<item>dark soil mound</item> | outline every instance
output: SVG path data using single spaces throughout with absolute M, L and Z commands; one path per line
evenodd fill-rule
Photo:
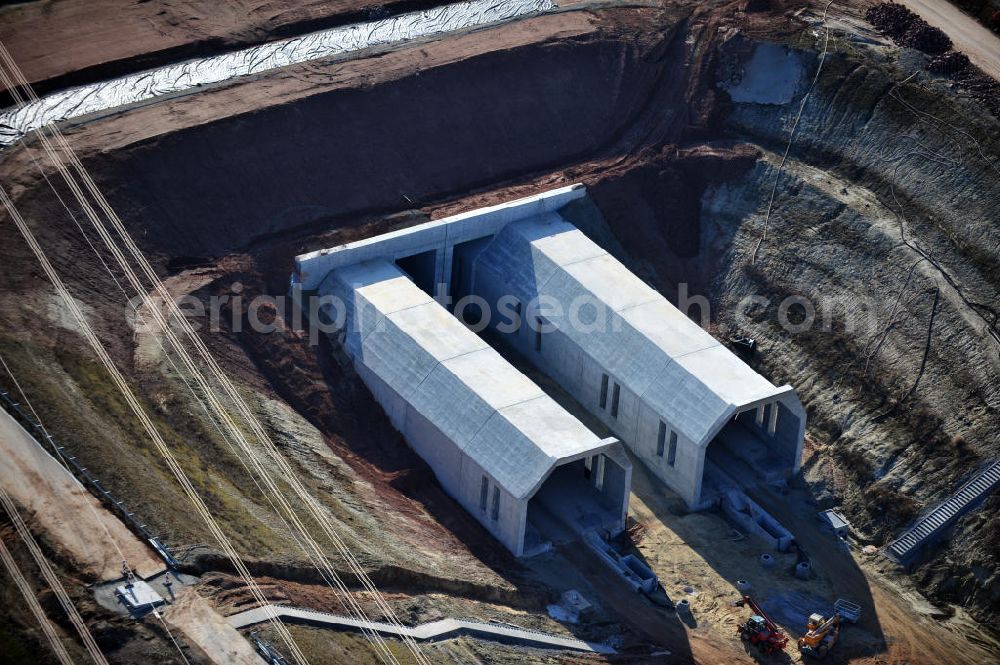
M 933 57 L 928 64 L 927 68 L 931 73 L 948 76 L 952 76 L 962 73 L 970 67 L 970 63 L 969 59 L 965 54 L 955 51 Z
M 948 52 L 952 45 L 950 38 L 941 30 L 931 26 L 920 17 L 907 8 L 895 3 L 889 2 L 873 6 L 866 13 L 866 19 L 881 33 L 891 38 L 896 44 L 913 48 L 932 55 Z

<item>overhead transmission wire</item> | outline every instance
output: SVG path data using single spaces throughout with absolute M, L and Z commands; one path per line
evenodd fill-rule
M 24 576 L 4 542 L 0 538 L 0 560 L 17 587 L 30 611 L 39 623 L 43 633 L 56 657 L 62 665 L 73 665 L 73 661 L 57 633 L 41 607 L 33 589 Z
M 112 380 L 150 437 L 156 449 L 164 458 L 168 466 L 196 510 L 259 604 L 264 607 L 266 616 L 291 654 L 294 661 L 300 665 L 307 665 L 307 661 L 285 627 L 278 618 L 227 537 L 218 525 L 194 487 L 121 373 L 98 338 L 37 240 L 4 189 L 0 187 L 0 203 L 5 207 L 71 315 L 80 328 L 85 338 L 107 370 Z
M 287 524 L 271 499 L 253 476 L 245 461 L 237 454 L 231 442 L 220 429 L 217 422 L 213 421 L 204 404 L 200 399 L 194 389 L 187 380 L 166 351 L 161 342 L 157 338 L 157 344 L 164 353 L 164 356 L 187 387 L 220 434 L 242 465 L 247 471 L 254 483 L 278 514 L 279 518 L 283 521 L 291 536 L 305 553 L 309 555 L 301 541 Z M 66 210 L 89 245 L 97 254 L 100 261 L 127 299 L 128 295 L 97 249 L 82 228 L 72 211 L 64 201 L 35 158 L 31 149 L 22 142 L 23 146 L 45 179 L 53 189 L 57 198 Z M 396 662 L 384 641 L 383 637 L 367 626 L 362 626 L 361 629 L 368 639 L 381 642 L 381 659 L 387 662 Z M 348 605 L 352 603 L 360 610 L 359 614 L 364 621 L 370 621 L 354 600 L 346 586 L 340 585 L 339 590 L 335 587 L 328 574 L 321 570 L 320 574 L 326 583 L 343 595 Z
M 266 461 L 262 461 L 228 411 L 213 391 L 209 383 L 180 342 L 170 324 L 157 307 L 150 307 L 149 311 L 202 391 L 204 396 L 240 446 L 252 466 L 267 487 L 271 497 L 282 506 L 286 515 L 294 524 L 311 551 L 307 555 L 327 581 L 331 580 L 340 588 L 346 601 L 363 620 L 370 621 L 363 609 L 341 580 L 325 555 L 267 470 Z M 141 280 L 132 268 L 90 205 L 85 195 L 62 162 L 43 132 L 38 135 L 50 161 L 57 167 L 98 232 L 122 268 L 126 277 L 140 296 L 145 294 Z M 397 662 L 383 637 L 376 632 L 366 628 L 368 638 L 372 641 L 384 660 L 389 663 Z M 296 483 L 294 473 L 275 447 L 271 452 L 272 461 L 285 468 L 285 475 Z M 155 287 L 164 304 L 177 306 L 161 283 Z M 309 509 L 310 498 L 300 485 L 297 493 Z M 311 507 L 318 523 L 323 518 L 316 512 L 323 510 L 317 505 Z M 174 321 L 182 321 L 183 314 L 174 314 Z M 353 555 L 346 549 L 345 558 Z
M 779 164 L 776 169 L 770 192 L 761 235 L 757 240 L 751 255 L 750 263 L 755 264 L 762 243 L 767 239 L 769 224 L 776 195 L 776 190 L 792 145 L 805 107 L 818 81 L 824 66 L 828 51 L 830 36 L 830 28 L 827 22 L 828 11 L 835 0 L 829 0 L 824 9 L 822 19 L 825 29 L 824 46 L 813 78 L 809 88 L 804 95 L 800 103 L 799 108 L 789 133 L 789 137 Z
M 928 149 L 924 154 L 918 150 L 912 151 L 898 159 L 889 182 L 891 193 L 897 208 L 888 207 L 899 219 L 901 241 L 922 257 L 911 266 L 907 279 L 907 284 L 915 266 L 924 260 L 931 263 L 954 289 L 959 296 L 986 324 L 987 332 L 996 342 L 1000 343 L 1000 334 L 996 329 L 995 322 L 990 323 L 965 295 L 954 279 L 930 254 L 915 243 L 907 240 L 904 229 L 905 215 L 895 190 L 896 175 L 903 160 L 907 157 L 917 155 L 939 163 L 952 161 L 951 167 L 960 163 Z M 817 68 L 810 86 L 801 102 L 790 132 L 788 141 L 774 177 L 766 210 L 762 233 L 753 249 L 750 262 L 754 264 L 761 246 L 768 236 L 768 223 L 772 214 L 777 186 L 793 142 L 805 105 L 817 83 L 828 52 L 830 33 L 827 17 L 834 0 L 829 0 L 824 9 L 822 20 L 825 28 L 824 45 Z M 980 156 L 990 169 L 1000 176 L 1000 168 L 995 160 L 990 158 L 984 150 L 982 144 L 969 132 L 949 122 L 917 108 L 902 98 L 898 88 L 915 77 L 916 71 L 903 81 L 892 86 L 887 95 L 901 104 L 928 125 L 950 129 L 973 143 Z M 883 344 L 894 319 L 891 314 L 884 330 L 876 336 L 879 340 L 875 352 Z M 873 354 L 867 353 L 866 372 Z M 893 308 L 893 313 L 905 288 L 905 284 Z M 909 137 L 925 148 L 916 137 Z M 883 160 L 888 161 L 885 155 L 880 155 Z
M 108 662 L 98 646 L 92 635 L 55 572 L 19 514 L 13 501 L 4 487 L 0 484 L 0 503 L 15 527 L 22 541 L 27 547 L 47 584 L 52 590 L 63 609 L 80 636 L 89 655 L 99 665 L 108 665 Z
M 328 517 L 313 497 L 307 493 L 260 423 L 210 354 L 202 341 L 194 332 L 139 249 L 57 128 L 52 127 L 53 135 L 83 181 L 95 201 L 109 219 L 125 245 L 198 350 L 251 429 L 284 473 L 286 479 L 366 589 L 371 593 L 378 607 L 394 625 L 402 625 L 345 543 L 336 532 Z M 126 276 L 140 295 L 146 294 L 141 282 L 132 269 L 55 152 L 44 133 L 40 131 L 39 136 L 45 150 L 64 178 L 106 244 L 120 264 Z M 150 308 L 153 314 L 192 375 L 205 391 L 207 398 L 239 442 L 246 443 L 243 434 L 230 418 L 228 413 L 217 400 L 201 374 L 164 320 L 158 309 Z M 33 95 L 6 49 L 0 44 L 0 55 L 9 67 L 22 81 L 21 85 Z M 428 662 L 411 637 L 405 636 L 404 640 L 420 664 Z M 274 485 L 262 466 L 261 475 L 284 505 L 283 496 Z M 303 536 L 324 563 L 325 557 L 302 526 Z M 360 613 L 364 613 L 347 590 L 342 588 L 347 597 Z M 252 450 L 247 447 L 248 456 L 255 465 L 259 464 Z M 336 580 L 336 574 L 326 561 L 327 572 Z M 291 520 L 300 523 L 288 505 Z M 393 662 L 396 661 L 386 647 L 385 652 Z
M 911 241 L 905 236 L 905 224 L 910 222 L 906 216 L 904 207 L 897 194 L 895 184 L 898 179 L 898 173 L 903 161 L 912 156 L 919 156 L 928 161 L 933 161 L 946 168 L 955 168 L 964 165 L 964 160 L 948 157 L 927 147 L 915 137 L 908 137 L 914 139 L 924 151 L 912 150 L 897 158 L 889 184 L 895 208 L 886 205 L 899 219 L 901 241 L 929 262 L 971 311 L 982 320 L 987 332 L 996 344 L 1000 345 L 1000 334 L 996 326 L 996 319 L 990 321 L 979 311 L 979 307 L 968 298 L 959 282 L 951 274 L 929 251 L 920 247 L 915 240 Z M 901 82 L 892 86 L 886 95 L 898 102 L 923 122 L 939 132 L 942 125 L 972 142 L 984 162 L 996 174 L 1000 177 L 1000 169 L 984 151 L 980 142 L 968 132 L 951 123 L 918 109 L 902 98 L 899 88 L 917 75 L 914 73 Z M 883 145 L 879 156 L 885 161 L 890 161 L 884 154 L 886 145 Z
M 108 218 L 129 250 L 175 318 L 181 325 L 254 433 L 284 473 L 285 478 L 302 501 L 365 588 L 372 596 L 378 607 L 393 625 L 402 628 L 401 623 L 346 544 L 340 537 L 323 509 L 298 481 L 297 477 L 254 414 L 217 363 L 205 345 L 192 328 L 118 218 L 56 126 L 52 126 L 53 134 L 88 189 L 91 195 Z M 115 255 L 139 295 L 146 295 L 142 285 L 115 245 L 83 196 L 41 132 L 40 137 L 50 158 L 60 171 L 109 248 Z M 31 97 L 34 93 L 5 48 L 0 43 L 0 55 Z M 176 340 L 170 327 L 161 321 L 161 326 L 187 365 L 189 359 L 185 350 Z M 419 663 L 428 662 L 413 639 L 403 633 L 405 642 Z M 325 558 L 303 526 L 303 535 L 325 562 Z M 343 590 L 352 605 L 365 618 L 364 612 L 345 588 Z M 226 424 L 230 423 L 228 411 L 219 404 L 218 411 Z M 243 432 L 233 426 L 232 431 L 240 442 L 245 442 Z M 192 362 L 188 367 L 198 380 L 201 375 Z M 336 579 L 337 575 L 327 562 L 328 573 Z M 213 397 L 207 382 L 203 387 L 209 397 Z M 266 481 L 271 482 L 263 466 L 261 472 Z M 247 453 L 253 457 L 253 451 L 247 442 Z M 276 495 L 283 500 L 283 494 L 274 488 Z M 385 649 L 391 660 L 396 659 Z M 154 317 L 159 315 L 158 310 L 154 310 Z
M 402 624 L 331 522 L 325 510 L 304 487 L 263 426 L 178 307 L 113 210 L 98 189 L 61 134 L 56 131 L 55 138 L 96 201 L 168 309 L 205 361 L 214 377 L 279 470 L 282 478 L 288 483 L 313 518 L 334 545 L 353 573 L 371 595 L 376 605 L 393 625 L 402 628 Z M 158 309 L 153 308 L 152 313 L 184 362 L 205 391 L 206 397 L 253 462 L 259 464 L 256 453 L 243 432 L 232 419 L 229 411 L 223 406 Z M 143 285 L 110 235 L 87 203 L 85 195 L 80 191 L 78 197 L 105 243 L 116 257 L 139 294 L 144 294 Z M 261 463 L 259 473 L 294 522 L 299 525 L 299 518 Z M 303 524 L 300 529 L 305 540 L 332 578 L 340 578 Z M 428 663 L 413 639 L 401 631 L 404 641 L 419 663 Z M 364 611 L 344 586 L 343 590 L 353 607 L 366 618 Z M 65 171 L 55 151 L 47 146 L 50 159 Z M 396 662 L 395 657 L 386 649 L 391 662 Z M 43 147 L 48 141 L 42 133 Z
M 257 489 L 274 511 L 292 539 L 308 558 L 309 554 L 305 546 L 289 525 L 268 493 L 263 489 L 244 458 L 237 451 L 229 436 L 224 432 L 188 379 L 170 355 L 158 336 L 153 335 L 154 342 L 162 353 L 164 358 L 187 389 L 208 420 L 247 473 Z M 22 142 L 22 146 L 60 203 L 72 220 L 83 238 L 94 253 L 117 288 L 128 302 L 129 295 L 100 252 L 81 225 L 75 214 L 65 201 L 36 158 L 32 149 Z M 351 594 L 346 588 L 338 589 L 322 570 L 318 570 L 321 576 L 329 587 L 342 596 Z M 362 633 L 378 634 L 362 625 Z M 368 621 L 368 617 L 362 614 L 361 618 Z
M 141 422 L 196 509 L 201 515 L 259 604 L 267 606 L 265 613 L 297 663 L 305 665 L 306 661 L 287 630 L 278 618 L 227 538 L 219 527 L 162 438 L 151 422 L 118 370 L 99 341 L 74 300 L 6 192 L 0 187 L 0 201 L 7 209 L 12 219 L 81 329 L 137 417 Z M 23 100 L 6 72 L 0 66 L 0 79 L 9 90 L 17 103 L 23 105 Z M 0 56 L 7 62 L 9 55 L 0 43 Z
M 1000 344 L 1000 335 L 996 328 L 996 321 L 990 321 L 982 313 L 977 305 L 969 299 L 958 282 L 936 258 L 930 251 L 921 247 L 915 238 L 908 238 L 906 232 L 907 217 L 904 206 L 897 193 L 896 183 L 901 181 L 899 173 L 905 161 L 912 157 L 920 157 L 926 162 L 933 162 L 944 168 L 957 168 L 964 165 L 962 157 L 951 157 L 929 146 L 914 131 L 901 136 L 892 144 L 884 143 L 880 146 L 877 155 L 882 162 L 895 162 L 888 182 L 893 205 L 882 203 L 897 219 L 899 226 L 899 236 L 901 243 L 920 257 L 909 269 L 906 279 L 887 322 L 883 329 L 876 337 L 878 343 L 872 351 L 866 353 L 866 373 L 874 355 L 879 350 L 895 324 L 894 314 L 916 266 L 925 261 L 931 265 L 969 310 L 983 322 L 986 332 L 996 343 Z M 931 137 L 935 131 L 943 135 L 942 129 L 949 130 L 972 143 L 981 158 L 994 173 L 1000 176 L 1000 168 L 985 152 L 980 142 L 967 131 L 947 121 L 917 108 L 903 98 L 900 89 L 916 77 L 919 72 L 914 72 L 901 81 L 894 83 L 884 96 L 896 101 L 915 116 L 918 121 L 929 127 Z M 895 156 L 890 155 L 891 149 L 902 144 L 903 140 L 911 140 L 914 145 Z M 935 308 L 940 294 L 939 290 L 935 296 Z
M 1 353 L 0 364 L 11 379 L 22 400 L 34 416 L 36 422 L 45 436 L 52 442 L 52 438 L 26 392 Z M 88 501 L 87 505 L 95 522 L 100 525 L 107 539 L 114 547 L 117 553 L 130 572 L 132 570 L 118 540 L 113 536 L 104 520 L 100 518 L 97 510 L 92 503 Z M 169 639 L 185 664 L 190 663 L 188 659 L 163 616 L 154 609 L 153 614 L 160 622 Z M 5 86 L 9 89 L 16 103 L 20 105 L 23 101 L 16 89 L 0 67 L 0 77 Z M 73 478 L 69 465 L 61 449 L 57 446 L 53 445 L 57 460 L 69 476 Z M 30 158 L 37 165 L 33 153 Z M 65 206 L 58 194 L 53 188 L 61 203 Z M 51 185 L 46 176 L 46 182 Z
M 1 353 L 0 354 L 0 364 L 11 379 L 22 400 L 34 416 L 36 422 L 43 433 L 53 445 L 57 461 L 71 479 L 76 480 L 60 447 L 55 445 L 38 412 L 34 407 L 24 389 Z M 90 501 L 85 501 L 93 519 L 102 529 L 108 542 L 112 544 L 121 560 L 131 573 L 133 569 L 127 563 L 127 558 L 118 540 L 111 532 L 107 525 L 106 521 L 102 518 L 94 504 Z M 184 663 L 190 663 L 161 613 L 154 608 L 153 614 L 160 622 L 168 637 L 180 656 Z

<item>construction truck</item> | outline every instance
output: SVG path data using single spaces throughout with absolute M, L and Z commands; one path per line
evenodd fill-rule
M 744 596 L 742 600 L 737 602 L 737 606 L 748 606 L 753 613 L 744 624 L 738 626 L 737 633 L 743 642 L 748 652 L 751 646 L 756 646 L 765 654 L 770 655 L 784 650 L 787 644 L 787 637 L 776 624 L 750 596 Z
M 822 614 L 814 613 L 808 618 L 806 634 L 798 640 L 798 645 L 802 655 L 818 659 L 824 658 L 835 645 L 839 638 L 842 621 L 856 622 L 860 617 L 860 605 L 839 598 L 834 605 L 835 610 L 832 616 L 825 618 Z
M 799 639 L 798 645 L 802 655 L 820 659 L 824 658 L 834 646 L 839 638 L 841 616 L 835 612 L 830 618 L 824 618 L 820 613 L 813 613 L 809 618 L 807 624 L 807 633 Z

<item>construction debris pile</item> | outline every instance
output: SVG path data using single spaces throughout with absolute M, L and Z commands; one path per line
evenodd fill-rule
M 869 8 L 866 13 L 866 20 L 874 26 L 878 31 L 892 39 L 896 44 L 916 49 L 928 54 L 938 54 L 946 52 L 952 48 L 952 41 L 942 30 L 931 26 L 923 19 L 906 7 L 892 2 L 885 2 Z

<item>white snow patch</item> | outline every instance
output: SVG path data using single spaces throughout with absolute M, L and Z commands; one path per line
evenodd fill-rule
M 743 76 L 738 84 L 723 84 L 734 102 L 779 105 L 787 104 L 793 99 L 797 91 L 802 77 L 803 67 L 800 56 L 795 52 L 782 45 L 767 43 L 761 43 L 756 46 L 750 59 L 744 66 Z

